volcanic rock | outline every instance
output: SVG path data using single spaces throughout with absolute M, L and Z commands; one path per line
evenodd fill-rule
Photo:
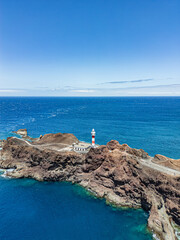
M 55 134 L 45 134 L 43 137 L 42 134 L 38 142 L 36 143 L 40 144 L 51 143 L 55 143 L 72 144 L 78 142 L 78 140 L 73 134 L 65 133 L 59 133 Z
M 174 160 L 158 155 L 153 158 L 141 149 L 140 150 L 131 148 L 126 144 L 120 145 L 117 141 L 113 140 L 106 145 L 102 145 L 96 148 L 91 148 L 87 154 L 81 154 L 73 151 L 54 150 L 50 149 L 48 143 L 62 143 L 71 144 L 79 140 L 74 135 L 64 134 L 46 134 L 40 140 L 35 143 L 30 143 L 25 140 L 14 138 L 12 137 L 3 142 L 3 148 L 1 152 L 0 165 L 1 168 L 14 168 L 14 171 L 8 173 L 9 176 L 19 178 L 33 178 L 42 181 L 68 181 L 79 184 L 92 192 L 97 196 L 106 199 L 108 203 L 116 204 L 118 206 L 126 206 L 138 208 L 141 207 L 146 211 L 150 212 L 148 223 L 149 228 L 156 233 L 159 238 L 165 240 L 174 240 L 176 239 L 172 225 L 171 220 L 180 226 L 180 172 L 178 169 L 168 168 L 161 164 L 165 161 L 169 161 L 173 162 L 174 166 L 180 166 Z M 44 148 L 42 149 L 38 147 L 42 144 Z M 46 144 L 49 148 L 45 148 Z

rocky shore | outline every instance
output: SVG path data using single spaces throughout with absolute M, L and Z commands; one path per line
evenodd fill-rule
M 167 240 L 175 240 L 176 238 L 172 222 L 180 226 L 180 161 L 168 158 L 161 155 L 157 155 L 153 158 L 148 155 L 143 149 L 138 150 L 131 148 L 126 144 L 120 145 L 117 141 L 113 140 L 106 145 L 102 145 L 96 148 L 91 148 L 89 152 L 85 154 L 78 153 L 72 150 L 67 151 L 67 145 L 72 145 L 77 139 L 73 134 L 62 134 L 47 134 L 38 139 L 27 141 L 29 138 L 25 133 L 22 140 L 11 136 L 2 142 L 2 149 L 0 152 L 0 168 L 7 169 L 13 168 L 14 170 L 7 173 L 9 176 L 17 178 L 33 178 L 42 181 L 67 181 L 79 184 L 94 193 L 97 197 L 104 198 L 110 203 L 120 206 L 125 206 L 138 208 L 140 207 L 149 212 L 148 226 L 160 239 Z

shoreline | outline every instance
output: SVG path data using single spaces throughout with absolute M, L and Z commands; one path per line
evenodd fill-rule
M 105 199 L 107 205 L 117 208 L 126 209 L 130 208 L 137 209 L 141 208 L 145 211 L 149 213 L 147 228 L 160 239 L 167 240 L 176 240 L 175 230 L 170 221 L 170 217 L 177 221 L 180 208 L 178 205 L 178 197 L 168 193 L 177 189 L 177 196 L 179 187 L 178 176 L 180 177 L 178 170 L 178 166 L 172 164 L 174 160 L 168 158 L 161 155 L 157 155 L 153 158 L 141 149 L 132 149 L 126 144 L 120 145 L 117 141 L 113 140 L 106 145 L 102 145 L 96 148 L 91 148 L 88 152 L 83 154 L 72 151 L 67 151 L 68 148 L 62 147 L 64 143 L 71 145 L 74 142 L 75 136 L 71 134 L 47 134 L 38 139 L 33 139 L 33 141 L 27 143 L 26 138 L 22 139 L 10 137 L 2 143 L 3 147 L 1 153 L 0 168 L 11 168 L 11 170 L 6 172 L 7 176 L 18 178 L 32 178 L 41 181 L 64 181 L 79 185 L 96 198 Z M 177 172 L 177 177 L 170 173 L 175 171 Z M 174 205 L 177 209 L 176 212 L 172 211 Z M 171 165 L 175 170 L 166 167 Z M 57 149 L 61 146 L 61 152 Z
M 80 185 L 79 184 L 66 181 L 63 182 L 59 182 L 61 184 L 65 183 L 71 185 L 71 186 L 75 186 L 83 190 L 82 197 L 84 197 L 84 195 L 89 198 L 94 199 L 100 201 L 102 201 L 107 207 L 111 208 L 112 211 L 127 211 L 132 210 L 137 211 L 139 210 L 145 212 L 146 214 L 148 213 L 141 208 L 137 208 L 125 206 L 116 205 L 112 203 L 108 202 L 103 198 L 96 196 L 95 193 L 94 193 L 88 189 L 87 189 Z M 1 177 L 7 180 L 9 179 L 10 180 L 16 179 L 20 181 L 23 180 L 32 180 L 41 183 L 40 181 L 36 180 L 32 178 L 20 178 L 22 179 L 15 178 L 8 176 L 4 176 L 0 175 L 0 177 Z M 151 236 L 153 240 L 156 239 L 153 237 L 153 233 L 148 227 L 146 222 L 146 226 L 144 232 L 145 233 Z M 48 182 L 53 184 L 58 182 L 53 181 L 48 181 Z M 5 172 L 7 170 L 3 169 L 0 169 L 0 172 L 3 171 Z M 42 183 L 45 182 L 47 181 L 43 181 Z M 78 194 L 79 196 L 79 193 Z M 81 196 L 81 193 L 80 194 Z
M 115 202 L 108 201 L 106 198 L 98 196 L 98 194 L 90 189 L 87 188 L 77 183 L 70 182 L 68 181 L 64 181 L 65 184 L 66 183 L 80 187 L 84 190 L 86 195 L 91 197 L 92 198 L 97 199 L 101 201 L 104 201 L 105 204 L 111 208 L 116 210 L 120 210 L 127 211 L 131 209 L 136 210 L 142 210 L 149 214 L 151 213 L 145 210 L 139 205 L 140 206 L 124 205 L 118 204 Z M 16 169 L 2 169 L 1 167 L 0 172 L 4 172 L 4 173 L 0 175 L 0 177 L 2 177 L 8 179 L 18 179 L 11 176 L 5 175 L 9 172 L 10 173 L 14 171 Z M 148 224 L 146 224 L 146 229 L 147 233 L 151 235 L 154 240 L 161 240 L 161 239 L 152 229 L 148 227 Z M 176 236 L 178 240 L 180 239 L 180 226 L 177 225 L 171 220 L 172 225 Z M 31 179 L 36 181 L 39 182 L 41 182 L 37 180 L 32 178 L 20 178 L 23 179 Z M 55 183 L 55 181 L 46 181 L 49 182 Z M 59 183 L 63 183 L 64 182 L 61 182 Z

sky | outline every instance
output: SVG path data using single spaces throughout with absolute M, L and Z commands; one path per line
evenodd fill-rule
M 0 96 L 180 96 L 180 0 L 175 0 L 53 0 L 0 0 Z

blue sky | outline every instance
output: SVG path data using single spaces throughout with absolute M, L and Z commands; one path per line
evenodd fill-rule
M 180 95 L 180 0 L 94 0 L 88 1 L 80 0 L 0 0 L 0 96 L 159 96 Z

